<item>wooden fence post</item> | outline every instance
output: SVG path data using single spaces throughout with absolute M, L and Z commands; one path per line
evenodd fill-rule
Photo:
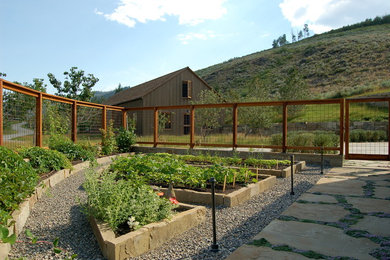
M 345 159 L 348 159 L 349 155 L 349 104 L 350 104 L 347 99 L 345 103 L 345 126 L 344 124 L 345 130 Z
M 238 118 L 238 106 L 236 102 L 233 106 L 233 141 L 232 145 L 234 150 L 237 146 L 237 134 Z
M 283 126 L 282 141 L 282 145 L 283 153 L 286 153 L 287 151 L 287 130 L 288 132 L 287 125 L 287 102 L 284 102 L 283 105 Z
M 344 156 L 344 115 L 345 99 L 341 99 L 340 102 L 340 123 L 339 121 L 340 127 L 340 155 Z
M 191 106 L 190 115 L 190 148 L 193 149 L 195 145 L 195 110 L 194 106 Z
M 36 99 L 36 146 L 42 147 L 42 105 L 43 101 L 42 97 L 42 93 L 39 93 L 37 98 Z
M 390 100 L 389 98 L 388 105 L 388 160 L 390 160 Z
M 3 144 L 3 113 L 3 82 L 0 78 L 0 146 L 4 145 Z
M 158 109 L 156 106 L 154 109 L 154 134 L 153 138 L 154 136 L 153 146 L 156 147 L 157 147 L 158 137 Z
M 127 130 L 128 129 L 127 124 L 127 112 L 126 110 L 122 110 L 122 127 Z
M 72 110 L 72 140 L 75 144 L 77 141 L 77 101 L 73 101 Z
M 106 130 L 107 128 L 107 108 L 104 104 L 102 114 L 102 129 Z

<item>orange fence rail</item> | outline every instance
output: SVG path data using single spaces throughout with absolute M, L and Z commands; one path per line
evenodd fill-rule
M 43 93 L 2 79 L 0 79 L 0 145 L 10 146 L 9 136 L 13 136 L 9 121 L 16 125 L 19 117 L 27 117 L 23 113 L 29 113 L 29 129 L 20 127 L 30 139 L 25 142 L 25 146 L 46 146 L 47 129 L 50 119 L 48 112 L 50 106 L 64 106 L 59 109 L 66 119 L 63 124 L 68 124 L 64 132 L 75 142 L 87 140 L 93 136 L 97 139 L 100 135 L 99 128 L 106 129 L 109 120 L 114 120 L 115 127 L 133 125 L 138 136 L 137 143 L 141 145 L 164 146 L 211 147 L 262 149 L 285 152 L 290 151 L 329 151 L 350 157 L 350 120 L 351 103 L 383 102 L 390 105 L 390 98 L 307 100 L 209 104 L 200 104 L 173 106 L 162 106 L 135 108 L 130 108 L 85 102 Z M 5 97 L 11 93 L 17 93 L 27 98 L 24 111 L 12 107 L 13 103 L 6 104 Z M 386 119 L 382 119 L 381 127 L 385 129 L 389 141 L 390 125 L 387 117 L 387 125 L 384 126 Z M 389 159 L 390 145 L 388 145 L 387 154 L 379 156 L 370 155 L 367 157 L 374 158 Z M 326 139 L 333 139 L 326 145 L 320 143 Z M 9 124 L 5 135 L 5 123 Z

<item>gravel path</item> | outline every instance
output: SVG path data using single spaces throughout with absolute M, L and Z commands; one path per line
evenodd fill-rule
M 217 239 L 221 250 L 217 254 L 209 251 L 212 237 L 211 216 L 211 210 L 207 208 L 206 222 L 174 239 L 164 246 L 141 256 L 135 259 L 223 259 L 238 247 L 247 242 L 273 220 L 277 217 L 305 191 L 317 182 L 324 175 L 319 175 L 319 167 L 308 167 L 305 171 L 294 176 L 294 196 L 290 196 L 290 178 L 284 179 L 277 179 L 277 183 L 272 189 L 253 198 L 245 203 L 233 208 L 217 208 Z M 86 196 L 81 186 L 84 180 L 84 173 L 80 172 L 63 181 L 47 192 L 40 201 L 36 203 L 24 228 L 29 229 L 41 242 L 33 245 L 28 243 L 29 239 L 25 237 L 24 232 L 20 235 L 19 240 L 13 247 L 9 258 L 27 257 L 29 259 L 62 259 L 75 253 L 79 259 L 104 259 L 88 222 L 79 205 L 79 201 L 85 201 Z M 52 241 L 59 236 L 59 247 L 65 250 L 59 255 L 53 254 L 52 245 L 47 243 Z

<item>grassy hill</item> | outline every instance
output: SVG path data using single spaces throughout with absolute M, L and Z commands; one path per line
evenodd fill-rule
M 384 95 L 389 94 L 390 88 L 390 23 L 380 25 L 364 26 L 360 28 L 349 27 L 310 37 L 295 43 L 285 45 L 281 47 L 270 49 L 234 59 L 202 69 L 196 72 L 200 76 L 214 88 L 228 96 L 233 92 L 238 96 L 244 97 L 250 93 L 254 85 L 264 86 L 268 85 L 269 98 L 280 99 L 279 89 L 285 80 L 290 69 L 295 68 L 302 80 L 307 86 L 310 94 L 307 98 L 332 98 L 359 95 Z M 258 101 L 263 100 L 259 94 Z

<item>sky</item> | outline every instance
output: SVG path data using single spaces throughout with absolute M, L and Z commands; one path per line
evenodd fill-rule
M 284 34 L 291 40 L 291 31 L 301 30 L 304 24 L 309 24 L 310 34 L 317 34 L 370 18 L 390 14 L 390 0 L 188 0 L 0 0 L 0 72 L 7 74 L 6 80 L 32 83 L 33 78 L 43 78 L 48 87 L 47 93 L 55 94 L 55 90 L 50 85 L 47 74 L 52 73 L 60 80 L 64 79 L 64 72 L 75 66 L 100 79 L 93 90 L 106 91 L 115 89 L 120 82 L 122 86 L 134 86 L 187 66 L 195 71 L 234 58 L 271 48 L 273 40 Z

